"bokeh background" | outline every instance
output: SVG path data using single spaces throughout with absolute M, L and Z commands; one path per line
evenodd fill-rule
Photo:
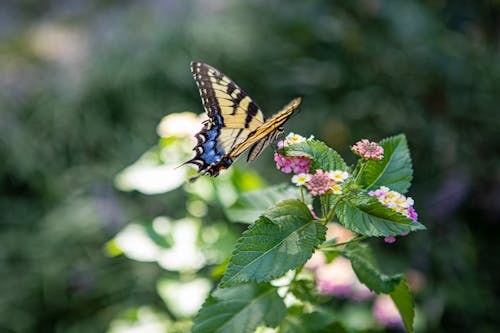
M 406 133 L 414 162 L 414 183 L 409 194 L 415 199 L 421 222 L 429 229 L 388 244 L 373 239 L 381 264 L 388 272 L 410 270 L 420 277 L 421 287 L 416 294 L 419 332 L 496 332 L 500 325 L 498 224 L 500 220 L 500 115 L 500 1 L 405 1 L 391 0 L 323 1 L 204 1 L 200 0 L 130 1 L 67 1 L 2 0 L 0 10 L 0 332 L 127 332 L 186 331 L 195 308 L 177 308 L 181 299 L 190 297 L 176 295 L 178 281 L 188 281 L 187 290 L 209 290 L 213 285 L 214 268 L 222 262 L 245 225 L 228 222 L 223 208 L 236 200 L 241 191 L 289 180 L 274 169 L 270 149 L 252 166 L 240 161 L 212 194 L 214 181 L 202 180 L 199 188 L 140 190 L 116 180 L 123 170 L 141 158 L 156 166 L 181 158 L 157 153 L 168 142 L 158 137 L 156 127 L 165 115 L 184 111 L 203 112 L 189 68 L 190 60 L 200 60 L 216 66 L 240 84 L 270 115 L 297 94 L 303 97 L 302 111 L 287 123 L 287 129 L 308 136 L 312 134 L 349 157 L 349 146 L 362 137 L 377 140 L 399 133 Z M 157 248 L 173 249 L 172 225 L 189 226 L 208 236 L 198 242 L 180 232 L 197 246 L 179 249 L 195 258 L 203 246 L 219 250 L 197 263 L 178 266 L 156 260 Z M 154 172 L 139 173 L 139 182 L 148 177 L 174 177 Z M 382 325 L 368 328 L 383 332 Z

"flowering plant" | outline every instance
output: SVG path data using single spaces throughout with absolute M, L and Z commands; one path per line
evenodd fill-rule
M 413 231 L 425 229 L 418 221 L 413 199 L 405 196 L 412 179 L 412 166 L 406 139 L 403 134 L 388 138 L 378 143 L 362 140 L 351 147 L 352 151 L 360 157 L 356 165 L 348 166 L 339 154 L 321 141 L 291 133 L 280 143 L 274 157 L 277 169 L 285 173 L 294 173 L 290 180 L 295 186 L 271 188 L 250 194 L 225 211 L 230 219 L 252 223 L 238 241 L 217 288 L 207 299 L 194 321 L 193 332 L 253 332 L 258 326 L 277 327 L 277 332 L 302 331 L 329 331 L 341 325 L 321 308 L 319 294 L 337 290 L 321 272 L 326 272 L 307 262 L 316 251 L 321 251 L 330 262 L 336 257 L 345 258 L 336 267 L 349 261 L 353 271 L 360 283 L 355 294 L 360 298 L 372 293 L 389 295 L 401 315 L 401 323 L 409 332 L 413 331 L 414 307 L 404 274 L 386 275 L 379 271 L 371 247 L 361 241 L 369 237 L 383 237 L 386 242 L 394 242 L 397 236 L 403 236 Z M 334 237 L 327 239 L 327 229 L 335 223 L 348 230 L 351 235 L 347 240 Z M 312 272 L 317 274 L 316 284 L 310 277 Z

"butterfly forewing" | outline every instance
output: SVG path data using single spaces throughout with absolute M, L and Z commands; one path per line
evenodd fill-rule
M 193 150 L 197 155 L 185 163 L 197 164 L 200 174 L 206 173 L 214 176 L 218 175 L 220 170 L 227 168 L 245 151 L 251 147 L 248 158 L 249 162 L 255 160 L 267 145 L 275 139 L 282 126 L 291 116 L 300 103 L 300 98 L 296 98 L 270 119 L 266 121 L 265 117 L 261 109 L 251 97 L 233 81 L 216 69 L 206 64 L 199 62 L 191 62 L 191 70 L 199 89 L 204 108 L 209 118 L 204 124 L 203 128 L 196 136 L 198 143 Z

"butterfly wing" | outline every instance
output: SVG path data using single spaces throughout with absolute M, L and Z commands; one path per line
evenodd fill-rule
M 257 158 L 266 146 L 275 139 L 281 131 L 281 127 L 291 116 L 300 103 L 300 98 L 296 98 L 270 119 L 266 121 L 264 114 L 258 104 L 250 98 L 248 94 L 233 81 L 216 69 L 204 63 L 198 62 L 191 62 L 191 69 L 199 90 L 203 105 L 209 119 L 203 123 L 203 128 L 196 136 L 198 142 L 194 149 L 196 156 L 185 163 L 197 164 L 200 175 L 207 173 L 212 176 L 217 176 L 221 170 L 229 167 L 243 152 L 251 147 L 247 161 L 252 161 Z
M 283 132 L 282 125 L 290 118 L 301 103 L 301 98 L 299 97 L 290 102 L 264 124 L 251 133 L 247 139 L 247 141 L 238 145 L 231 154 L 246 150 L 250 144 L 252 145 L 248 154 L 247 161 L 251 162 L 257 158 L 268 145 L 274 141 L 279 134 Z

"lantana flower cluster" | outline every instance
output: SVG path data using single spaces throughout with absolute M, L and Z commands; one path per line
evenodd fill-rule
M 274 156 L 274 161 L 275 159 L 277 169 L 278 169 L 285 173 L 289 173 L 300 174 L 309 172 L 311 165 L 311 159 L 304 156 L 300 156 L 290 157 L 275 153 Z M 278 142 L 278 148 L 282 149 L 291 145 L 291 144 L 303 142 L 312 139 L 312 137 L 308 139 L 299 135 L 294 133 L 290 133 L 284 140 Z
M 316 196 L 330 194 L 334 194 L 338 195 L 342 194 L 347 179 L 352 176 L 347 171 L 339 170 L 327 170 L 316 169 L 314 173 L 310 172 L 311 164 L 311 159 L 306 156 L 285 156 L 276 152 L 274 158 L 276 162 L 276 168 L 285 173 L 295 173 L 291 180 L 297 186 L 305 186 L 312 196 Z M 395 211 L 416 222 L 418 218 L 418 216 L 413 206 L 414 202 L 412 198 L 391 190 L 387 186 L 383 186 L 376 190 L 368 192 L 368 195 L 377 197 L 378 201 L 383 205 Z M 351 147 L 352 151 L 366 161 L 370 160 L 377 161 L 383 159 L 384 150 L 382 146 L 363 138 Z M 293 144 L 304 142 L 312 139 L 312 136 L 307 139 L 299 134 L 291 133 L 283 140 L 278 142 L 278 148 L 282 149 Z M 405 236 L 409 233 L 403 233 L 399 235 L 393 235 L 385 237 L 384 241 L 388 243 L 392 243 L 396 241 L 396 236 Z
M 303 156 L 290 157 L 284 156 L 276 152 L 274 158 L 276 162 L 276 167 L 283 172 L 296 174 L 292 178 L 292 182 L 298 186 L 305 186 L 313 196 L 322 195 L 330 193 L 337 194 L 342 194 L 342 189 L 341 184 L 350 176 L 346 171 L 338 170 L 325 171 L 318 168 L 314 173 L 310 174 L 309 172 L 311 165 L 311 159 L 307 157 Z M 282 148 L 290 146 L 291 144 L 303 142 L 313 139 L 312 135 L 309 139 L 294 133 L 290 133 L 283 141 L 278 142 L 278 148 Z
M 377 161 L 383 159 L 384 150 L 381 146 L 374 142 L 372 142 L 366 139 L 357 142 L 351 149 L 354 153 L 366 160 L 375 160 Z
M 398 192 L 390 190 L 387 186 L 381 186 L 380 188 L 374 191 L 368 192 L 368 195 L 377 197 L 378 201 L 383 205 L 399 213 L 416 222 L 418 218 L 418 215 L 413 207 L 414 201 L 411 197 L 407 197 L 404 195 Z M 387 236 L 384 240 L 389 243 L 395 242 L 395 236 Z M 400 236 L 404 236 L 408 234 L 405 233 Z
M 324 171 L 318 168 L 314 174 L 304 173 L 299 174 L 292 177 L 292 181 L 295 185 L 300 186 L 305 186 L 310 192 L 312 196 L 322 195 L 330 193 L 337 194 L 342 194 L 342 183 L 350 176 L 346 171 L 338 170 Z

